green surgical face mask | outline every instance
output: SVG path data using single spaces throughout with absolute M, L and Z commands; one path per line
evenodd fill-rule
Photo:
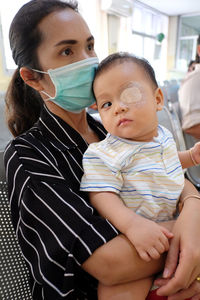
M 95 72 L 99 62 L 97 57 L 91 57 L 65 66 L 54 69 L 50 69 L 46 72 L 41 71 L 33 69 L 35 71 L 41 73 L 48 74 L 50 77 L 55 87 L 55 96 L 51 96 L 44 91 L 41 92 L 49 97 L 44 101 L 51 101 L 66 110 L 71 112 L 78 113 L 95 102 L 94 95 L 92 89 L 92 83 L 94 78 Z

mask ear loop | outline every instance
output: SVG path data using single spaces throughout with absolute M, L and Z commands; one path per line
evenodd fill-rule
M 43 73 L 44 74 L 48 74 L 48 72 L 43 71 L 35 69 L 30 69 L 36 72 Z
M 48 97 L 49 98 L 43 100 L 46 102 L 49 101 L 53 99 L 53 97 L 49 95 L 49 94 L 44 91 L 41 91 L 41 93 L 42 93 Z M 49 75 L 49 73 L 44 71 L 42 71 L 35 69 L 30 69 L 36 72 Z
M 51 101 L 53 97 L 52 97 L 47 93 L 45 91 L 41 91 L 41 93 L 42 93 L 48 97 L 49 98 L 43 100 L 46 101 L 44 102 Z

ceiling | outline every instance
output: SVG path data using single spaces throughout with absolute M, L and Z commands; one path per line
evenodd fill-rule
M 139 0 L 139 2 L 143 3 L 157 10 L 170 16 L 176 15 L 191 14 L 195 14 L 199 13 L 200 15 L 200 0 Z

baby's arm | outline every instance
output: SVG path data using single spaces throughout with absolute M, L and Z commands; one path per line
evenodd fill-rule
M 183 169 L 199 165 L 200 163 L 200 142 L 197 142 L 193 147 L 188 150 L 179 152 L 179 158 Z
M 173 237 L 173 234 L 165 228 L 152 221 L 138 215 L 133 211 L 130 208 L 126 207 L 118 195 L 114 193 L 110 192 L 90 192 L 90 199 L 91 203 L 103 217 L 107 219 L 122 233 L 127 236 L 130 241 L 135 247 L 138 253 L 142 259 L 150 262 L 151 258 L 156 259 L 160 257 L 160 254 L 168 250 L 169 248 L 169 243 L 168 239 Z

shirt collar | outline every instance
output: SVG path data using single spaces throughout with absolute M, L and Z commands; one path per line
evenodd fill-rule
M 54 147 L 61 151 L 78 147 L 78 145 L 84 144 L 86 147 L 87 142 L 83 139 L 79 133 L 59 117 L 48 110 L 48 108 L 44 104 L 38 123 L 38 128 L 42 131 L 44 138 L 49 140 Z M 87 119 L 90 126 L 98 135 L 100 139 L 105 138 L 106 132 L 102 125 L 97 122 L 87 113 Z

